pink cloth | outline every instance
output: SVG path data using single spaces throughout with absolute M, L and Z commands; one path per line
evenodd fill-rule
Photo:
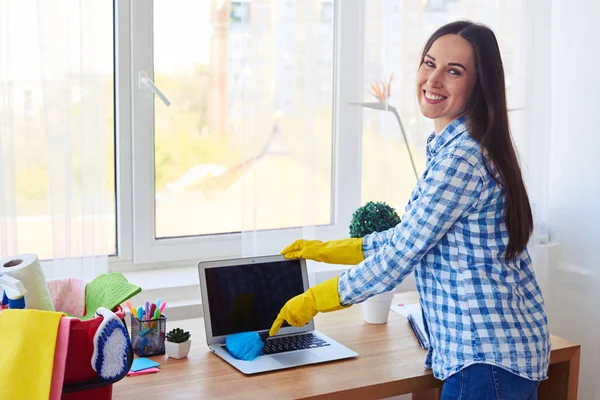
M 67 278 L 63 279 L 49 280 L 47 283 L 51 298 L 53 302 L 56 311 L 63 312 L 74 316 L 81 317 L 85 315 L 85 298 L 87 282 L 83 280 L 75 278 Z
M 69 341 L 71 324 L 72 318 L 66 317 L 61 318 L 57 334 L 52 376 L 49 400 L 60 400 L 62 396 L 62 392 L 64 380 L 66 363 Z
M 150 368 L 138 371 L 129 371 L 127 374 L 127 376 L 135 376 L 153 373 L 160 372 L 160 369 L 155 367 L 151 368 Z

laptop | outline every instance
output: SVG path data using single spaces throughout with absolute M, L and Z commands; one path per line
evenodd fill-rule
M 252 361 L 245 361 L 234 358 L 228 351 L 225 345 L 226 336 L 235 333 L 253 331 L 266 338 L 271 327 L 283 305 L 291 298 L 306 291 L 309 287 L 306 263 L 304 259 L 289 260 L 279 255 L 271 256 L 200 262 L 199 271 L 207 344 L 212 352 L 245 374 L 252 374 L 355 357 L 359 354 L 315 330 L 314 320 L 302 327 L 291 327 L 286 321 L 274 337 L 266 339 L 263 354 Z

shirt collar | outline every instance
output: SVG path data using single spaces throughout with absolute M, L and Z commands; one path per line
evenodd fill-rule
M 446 144 L 450 142 L 457 136 L 466 130 L 466 116 L 462 116 L 449 123 L 444 130 L 436 135 L 434 131 L 427 139 L 427 148 L 429 152 L 433 155 L 437 154 Z

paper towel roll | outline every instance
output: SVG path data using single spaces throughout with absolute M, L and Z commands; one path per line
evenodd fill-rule
M 6 258 L 0 261 L 0 274 L 5 274 L 21 281 L 27 291 L 25 298 L 26 308 L 51 311 L 55 311 L 54 307 L 47 285 L 46 279 L 37 255 L 33 254 L 24 254 Z

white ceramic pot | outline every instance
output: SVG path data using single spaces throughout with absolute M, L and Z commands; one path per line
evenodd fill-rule
M 391 305 L 395 293 L 392 289 L 391 291 L 383 293 L 373 296 L 366 300 L 363 304 L 364 318 L 365 322 L 372 324 L 382 324 L 387 323 L 388 318 Z
M 191 344 L 191 340 L 181 343 L 177 343 L 166 341 L 165 345 L 167 356 L 176 359 L 186 358 L 190 350 Z

